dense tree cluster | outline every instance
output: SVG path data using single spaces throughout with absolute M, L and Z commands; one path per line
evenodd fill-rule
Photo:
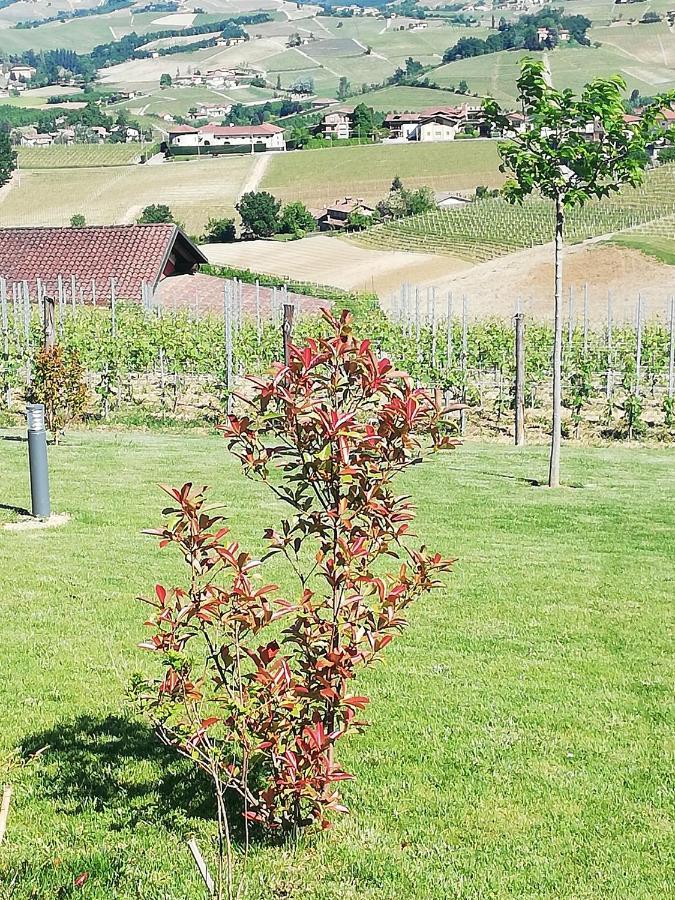
M 585 45 L 591 44 L 586 34 L 592 23 L 589 19 L 581 15 L 564 15 L 562 9 L 547 9 L 532 15 L 524 15 L 514 22 L 500 21 L 498 31 L 483 39 L 474 37 L 462 38 L 444 53 L 443 59 L 445 63 L 461 59 L 514 49 L 538 50 L 544 48 L 550 49 L 558 44 L 558 33 L 563 29 L 569 32 L 571 41 Z M 537 33 L 539 28 L 549 28 L 549 36 L 542 41 Z

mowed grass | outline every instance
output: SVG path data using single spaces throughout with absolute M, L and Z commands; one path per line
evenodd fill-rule
M 209 217 L 233 216 L 235 202 L 252 163 L 250 155 L 234 157 L 174 163 L 155 166 L 130 166 L 58 169 L 38 169 L 21 171 L 18 183 L 8 192 L 0 203 L 0 226 L 67 225 L 73 213 L 84 213 L 88 224 L 133 223 L 146 205 L 161 203 L 168 204 L 178 220 L 184 224 L 190 233 L 200 233 Z
M 672 449 L 564 447 L 563 470 L 567 486 L 553 493 L 528 482 L 546 476 L 546 448 L 471 444 L 415 470 L 400 485 L 419 503 L 418 539 L 459 560 L 446 588 L 411 611 L 411 628 L 388 649 L 384 662 L 363 674 L 357 688 L 372 697 L 369 729 L 340 748 L 339 759 L 357 778 L 343 788 L 351 812 L 328 833 L 307 835 L 297 846 L 253 843 L 243 900 L 438 900 L 442 898 L 651 898 L 669 895 L 675 877 L 672 792 L 672 600 L 675 583 L 675 469 Z M 53 507 L 71 514 L 69 525 L 50 531 L 0 532 L 0 669 L 0 744 L 4 768 L 0 780 L 14 784 L 8 831 L 0 859 L 0 884 L 13 899 L 70 897 L 74 877 L 89 872 L 83 898 L 200 898 L 204 895 L 185 842 L 194 833 L 206 851 L 215 832 L 204 786 L 133 717 L 123 697 L 131 673 L 156 671 L 153 659 L 135 646 L 144 636 L 144 607 L 133 599 L 159 581 L 174 583 L 182 575 L 177 561 L 139 531 L 162 523 L 159 482 L 212 484 L 212 499 L 224 502 L 234 536 L 260 552 L 262 528 L 277 521 L 282 509 L 260 487 L 245 480 L 217 437 L 190 434 L 72 433 L 50 455 Z M 0 492 L 6 506 L 27 505 L 26 444 L 1 441 Z M 289 592 L 289 578 L 275 557 L 267 574 Z M 21 767 L 19 760 L 42 748 L 41 757 Z
M 263 179 L 263 187 L 285 200 L 300 198 L 311 206 L 320 206 L 344 196 L 361 197 L 372 201 L 379 199 L 387 192 L 396 174 L 410 187 L 428 185 L 437 190 L 470 189 L 479 184 L 495 186 L 504 181 L 498 170 L 497 142 L 478 140 L 456 142 L 350 146 L 281 154 L 272 157 Z
M 44 169 L 90 167 L 102 167 L 130 165 L 138 161 L 144 148 L 138 143 L 123 144 L 105 144 L 55 145 L 41 148 L 23 147 L 17 148 L 19 169 Z
M 649 256 L 654 257 L 669 265 L 675 265 L 675 236 L 669 237 L 662 235 L 631 232 L 615 236 L 611 242 L 621 246 L 636 249 Z

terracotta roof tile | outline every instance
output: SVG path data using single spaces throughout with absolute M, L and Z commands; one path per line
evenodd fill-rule
M 9 282 L 27 281 L 33 294 L 36 279 L 41 278 L 48 295 L 56 296 L 59 275 L 68 282 L 74 274 L 79 285 L 85 287 L 88 296 L 91 282 L 95 279 L 97 296 L 107 300 L 110 295 L 110 278 L 115 277 L 117 298 L 140 299 L 143 282 L 155 287 L 167 264 L 167 260 L 179 232 L 175 225 L 168 224 L 93 226 L 78 228 L 14 228 L 0 229 L 0 275 Z

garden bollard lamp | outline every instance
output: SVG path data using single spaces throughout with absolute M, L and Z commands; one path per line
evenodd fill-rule
M 45 411 L 44 403 L 27 404 L 28 447 L 31 493 L 31 510 L 34 517 L 45 519 L 50 517 L 49 479 L 48 474 L 47 446 L 44 415 Z

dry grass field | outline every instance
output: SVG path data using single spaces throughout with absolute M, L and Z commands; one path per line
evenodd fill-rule
M 43 225 L 66 225 L 75 212 L 84 214 L 89 224 L 129 223 L 135 220 L 145 205 L 166 202 L 190 233 L 199 233 L 209 216 L 220 217 L 233 214 L 233 207 L 252 164 L 250 156 L 151 166 L 132 166 L 23 171 L 0 203 L 0 226 Z

